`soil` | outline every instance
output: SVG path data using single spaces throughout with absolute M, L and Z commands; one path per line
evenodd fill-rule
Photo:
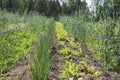
M 33 61 L 33 55 L 35 54 L 36 50 L 36 48 L 34 48 L 30 50 L 29 55 L 22 60 L 18 63 L 16 65 L 8 74 L 8 77 L 2 80 L 31 80 L 31 76 L 30 67 L 30 62 L 28 61 Z
M 65 68 L 64 65 L 65 62 L 63 58 L 63 55 L 56 52 L 60 49 L 58 42 L 56 38 L 56 34 L 54 31 L 53 41 L 52 54 L 51 52 L 52 61 L 53 65 L 52 63 L 51 71 L 48 77 L 48 80 L 62 80 L 60 77 L 61 72 L 59 71 Z

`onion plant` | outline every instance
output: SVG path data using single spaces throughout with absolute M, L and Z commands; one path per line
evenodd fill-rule
M 37 53 L 35 57 L 34 58 L 34 62 L 35 63 L 31 64 L 31 69 L 33 77 L 34 80 L 47 80 L 48 75 L 50 70 L 51 62 L 50 56 L 53 38 L 54 26 L 54 21 L 50 20 L 52 21 L 47 21 L 45 24 L 44 28 L 42 29 L 45 31 L 42 35 L 40 31 L 38 31 L 37 35 L 38 33 L 38 40 Z

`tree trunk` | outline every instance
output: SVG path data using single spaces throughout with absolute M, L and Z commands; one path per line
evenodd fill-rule
M 0 0 L 0 8 L 2 11 L 2 0 Z

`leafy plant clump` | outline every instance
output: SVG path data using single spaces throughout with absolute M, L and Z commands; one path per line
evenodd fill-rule
M 1 69 L 0 67 L 1 73 L 2 74 L 4 74 L 10 70 L 14 65 L 15 64 L 20 60 L 24 58 L 26 55 L 27 57 L 27 55 L 31 48 L 33 48 L 33 45 L 35 41 L 35 36 L 36 36 L 35 34 L 31 34 L 31 31 L 24 30 L 19 32 L 14 31 L 10 32 L 11 31 L 6 31 L 8 32 L 4 31 L 4 32 L 1 36 L 0 34 L 1 39 L 0 37 L 0 46 L 1 44 L 0 49 L 1 53 L 0 51 L 1 57 L 0 62 L 1 64 L 0 63 Z

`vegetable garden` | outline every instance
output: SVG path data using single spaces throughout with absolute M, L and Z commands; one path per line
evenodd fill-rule
M 70 16 L 72 17 L 64 16 L 60 16 L 60 18 L 58 22 L 56 21 L 52 18 L 47 18 L 34 13 L 21 15 L 17 14 L 9 13 L 5 11 L 1 11 L 0 14 L 0 80 L 55 80 L 120 80 L 120 45 L 120 23 L 119 21 L 109 20 L 94 22 L 95 21 L 88 22 L 84 20 L 84 16 Z

